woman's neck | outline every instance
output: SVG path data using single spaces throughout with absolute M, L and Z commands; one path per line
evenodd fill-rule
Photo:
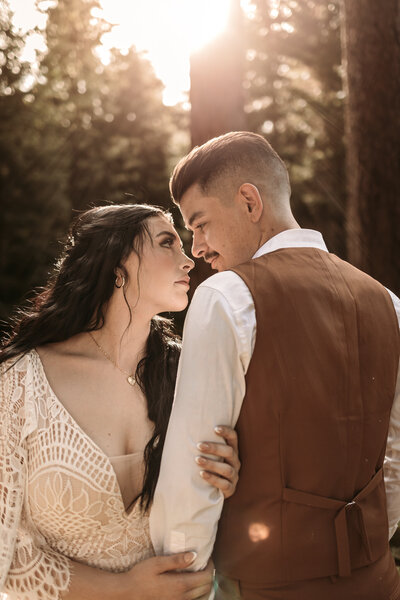
M 116 303 L 110 303 L 105 312 L 104 324 L 102 328 L 92 333 L 96 341 L 112 358 L 118 365 L 122 369 L 128 372 L 134 371 L 138 363 L 144 355 L 147 340 L 150 332 L 151 318 L 147 315 L 141 315 L 139 310 L 133 310 L 131 316 L 131 322 L 129 323 L 130 316 L 126 305 L 120 306 Z

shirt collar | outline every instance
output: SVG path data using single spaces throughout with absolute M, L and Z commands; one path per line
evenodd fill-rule
M 316 248 L 327 252 L 328 251 L 321 233 L 317 231 L 308 229 L 297 228 L 283 231 L 271 238 L 259 248 L 252 258 L 257 258 L 263 255 L 283 248 L 306 247 Z

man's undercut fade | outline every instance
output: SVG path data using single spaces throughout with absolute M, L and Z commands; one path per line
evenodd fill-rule
M 290 198 L 290 185 L 286 166 L 278 155 L 263 136 L 250 132 L 240 131 L 228 133 L 212 139 L 201 145 L 194 148 L 177 163 L 170 180 L 170 190 L 173 202 L 179 205 L 183 196 L 192 185 L 197 184 L 204 194 L 208 194 L 219 185 L 226 185 L 228 181 L 238 186 L 244 183 L 250 183 L 256 186 L 263 195 L 273 201 Z

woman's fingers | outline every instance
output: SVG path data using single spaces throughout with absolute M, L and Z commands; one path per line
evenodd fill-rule
M 240 462 L 238 454 L 238 441 L 236 432 L 230 428 L 221 426 L 215 429 L 222 432 L 217 434 L 226 439 L 226 443 L 202 442 L 197 445 L 198 449 L 207 454 L 214 455 L 222 459 L 239 472 L 240 466 Z
M 226 498 L 230 497 L 234 493 L 239 477 L 240 463 L 238 453 L 238 441 L 236 432 L 232 428 L 225 426 L 219 426 L 215 428 L 216 433 L 225 439 L 226 443 L 206 442 L 200 442 L 197 446 L 200 451 L 223 460 L 215 460 L 201 456 L 196 457 L 196 461 L 202 469 L 201 476 L 211 484 L 221 490 Z
M 219 489 L 223 492 L 224 498 L 230 497 L 235 492 L 236 486 L 237 478 L 235 482 L 234 482 L 224 478 L 218 475 L 214 475 L 207 471 L 201 471 L 200 473 L 201 477 L 207 481 L 211 485 Z
M 234 467 L 226 462 L 222 462 L 207 458 L 202 456 L 198 456 L 195 460 L 202 469 L 225 478 L 231 481 L 235 481 L 239 478 L 237 472 Z
M 224 438 L 226 442 L 234 451 L 234 453 L 238 454 L 238 440 L 237 433 L 232 427 L 224 426 L 220 425 L 215 428 L 215 432 L 220 436 Z
M 234 456 L 234 450 L 229 446 L 223 443 L 209 442 L 200 442 L 197 446 L 198 449 L 207 454 L 215 455 L 216 456 L 222 458 L 230 463 Z

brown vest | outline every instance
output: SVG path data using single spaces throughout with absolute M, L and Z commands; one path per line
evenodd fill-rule
M 218 531 L 214 554 L 217 569 L 225 576 L 252 584 L 284 583 L 327 576 L 348 576 L 352 569 L 372 563 L 384 554 L 388 546 L 388 526 L 382 468 L 399 361 L 399 328 L 392 301 L 386 290 L 376 281 L 335 256 L 314 247 L 276 250 L 233 269 L 246 283 L 254 299 L 257 324 L 256 343 L 246 377 L 246 393 L 237 425 L 240 457 L 242 464 L 237 491 L 225 503 Z

